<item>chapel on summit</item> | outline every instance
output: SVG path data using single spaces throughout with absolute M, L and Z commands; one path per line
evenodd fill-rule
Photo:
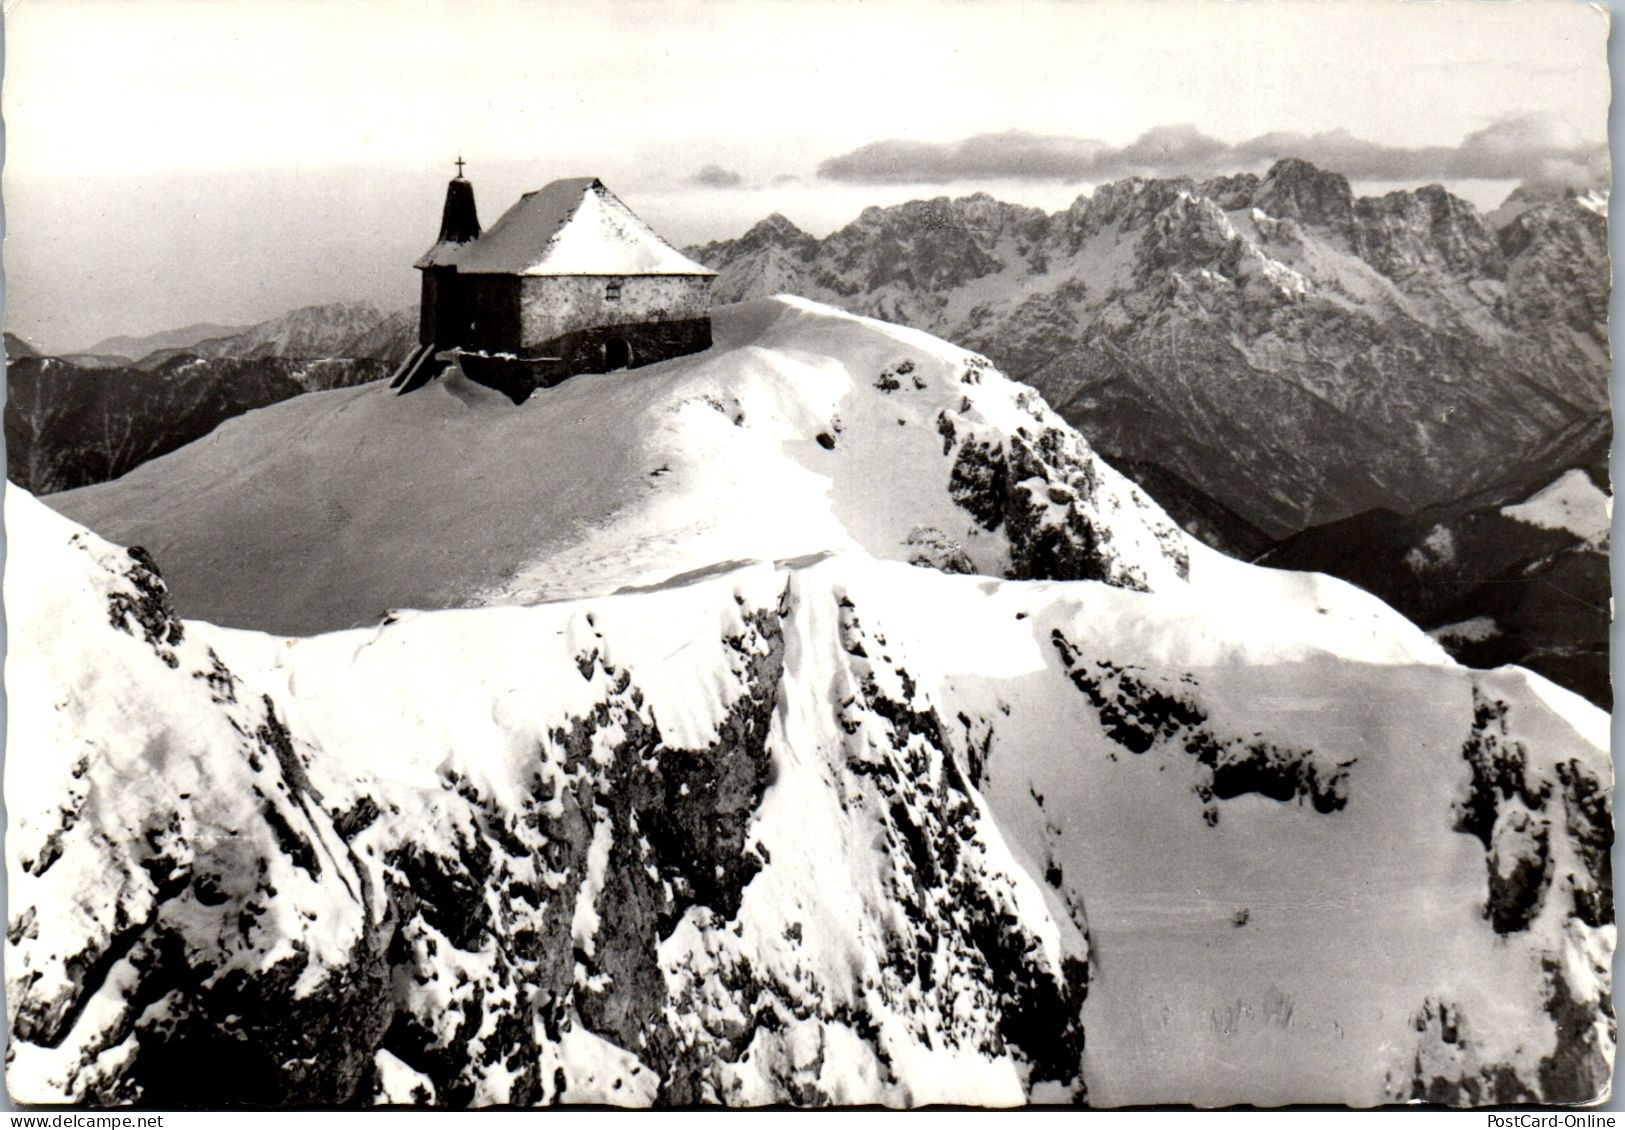
M 448 184 L 438 240 L 416 263 L 422 282 L 419 344 L 397 370 L 391 386 L 406 394 L 438 376 L 455 356 L 466 376 L 522 402 L 534 391 L 581 373 L 601 373 L 636 367 L 706 349 L 712 344 L 708 295 L 715 273 L 679 253 L 594 177 L 562 179 L 523 195 L 489 230 L 481 231 L 471 182 L 464 177 L 460 158 L 457 175 Z

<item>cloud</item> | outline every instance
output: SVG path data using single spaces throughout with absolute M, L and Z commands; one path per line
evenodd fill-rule
M 1308 134 L 1290 132 L 1272 132 L 1240 143 L 1232 148 L 1230 160 L 1234 167 L 1261 165 L 1287 156 L 1298 157 L 1356 180 L 1408 180 L 1444 177 L 1453 151 L 1447 147 L 1410 148 L 1387 146 L 1357 138 L 1344 129 Z
M 1090 177 L 1100 154 L 1111 151 L 1106 143 L 1089 139 L 1040 135 L 1014 130 L 1005 133 L 979 135 L 957 142 L 943 144 L 906 140 L 889 140 L 872 143 L 843 156 L 821 162 L 817 174 L 825 179 L 862 183 L 945 183 L 957 180 L 998 178 L 1080 180 Z
M 688 179 L 690 183 L 713 188 L 737 188 L 743 185 L 745 179 L 738 172 L 724 168 L 714 163 L 708 163 Z
M 1548 117 L 1531 115 L 1503 120 L 1469 135 L 1455 154 L 1453 169 L 1455 176 L 1494 178 L 1540 178 L 1559 168 L 1566 167 L 1591 174 L 1593 180 L 1606 173 L 1608 165 L 1606 144 L 1586 142 L 1569 123 Z
M 876 142 L 820 163 L 817 175 L 828 180 L 871 184 L 942 183 L 995 179 L 1101 181 L 1136 175 L 1206 175 L 1260 167 L 1284 157 L 1299 157 L 1357 180 L 1495 179 L 1555 181 L 1566 175 L 1576 187 L 1605 182 L 1608 166 L 1606 145 L 1587 140 L 1565 121 L 1541 116 L 1507 118 L 1470 134 L 1458 146 L 1396 147 L 1364 140 L 1340 129 L 1312 134 L 1277 131 L 1232 144 L 1212 137 L 1187 124 L 1154 127 L 1126 146 L 1112 146 L 1098 140 L 1014 131 L 979 135 L 948 143 L 896 140 Z

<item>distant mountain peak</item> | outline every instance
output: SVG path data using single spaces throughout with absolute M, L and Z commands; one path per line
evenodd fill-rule
M 752 227 L 746 237 L 755 234 L 771 234 L 782 237 L 804 237 L 809 235 L 781 213 L 775 211 Z
M 1486 221 L 1497 230 L 1505 227 L 1529 210 L 1540 206 L 1566 207 L 1573 206 L 1607 218 L 1610 189 L 1596 186 L 1581 188 L 1564 184 L 1534 184 L 1524 183 L 1514 188 L 1504 202 L 1486 216 Z
M 1352 218 L 1354 199 L 1348 180 L 1342 174 L 1325 171 L 1302 158 L 1286 158 L 1275 162 L 1253 196 L 1253 204 L 1274 218 L 1287 218 L 1344 229 Z

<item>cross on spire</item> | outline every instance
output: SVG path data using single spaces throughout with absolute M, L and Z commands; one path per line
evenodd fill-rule
M 463 176 L 463 168 L 465 163 L 460 154 L 455 163 L 457 167 L 459 179 Z

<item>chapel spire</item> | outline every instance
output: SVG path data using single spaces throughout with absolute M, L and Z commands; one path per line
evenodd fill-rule
M 448 184 L 438 242 L 458 244 L 469 242 L 477 238 L 481 233 L 472 185 L 463 175 L 464 160 L 459 156 L 456 161 L 457 175 Z

